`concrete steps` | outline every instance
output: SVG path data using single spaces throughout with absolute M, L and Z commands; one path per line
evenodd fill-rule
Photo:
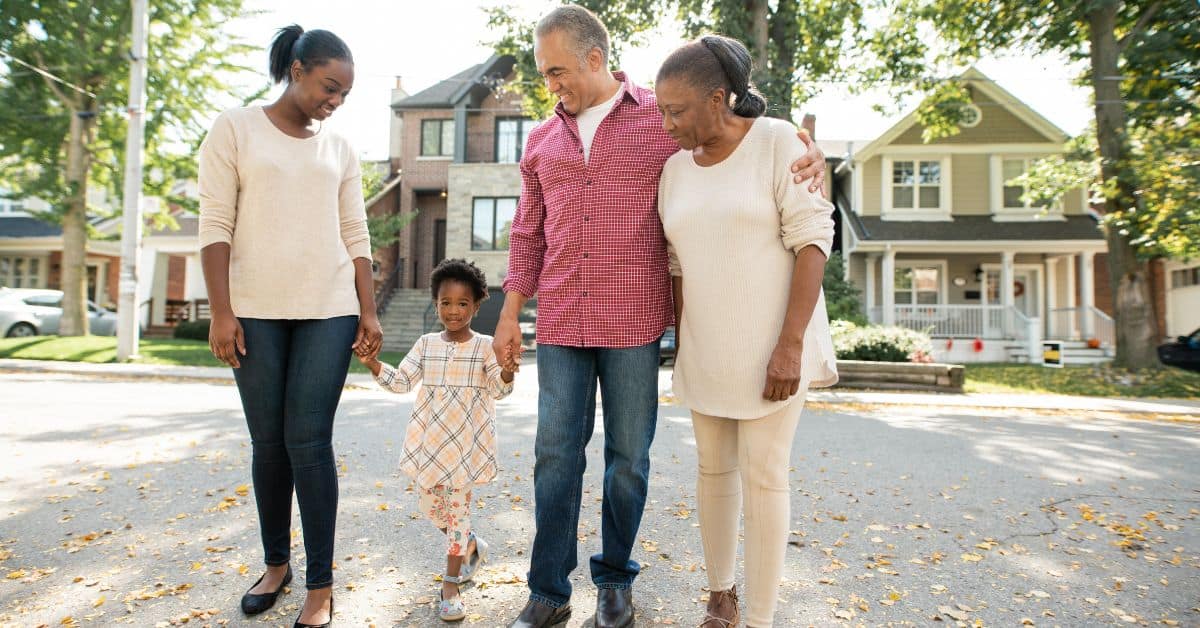
M 435 318 L 431 318 L 431 329 L 426 330 L 424 320 L 426 311 L 432 302 L 429 291 L 425 289 L 396 289 L 381 320 L 384 336 L 384 351 L 407 352 L 419 337 L 428 331 L 438 328 L 439 324 Z

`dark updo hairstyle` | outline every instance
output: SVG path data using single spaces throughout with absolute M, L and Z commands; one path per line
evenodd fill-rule
M 434 300 L 438 299 L 438 292 L 441 284 L 447 281 L 456 281 L 464 284 L 471 289 L 476 301 L 482 301 L 488 298 L 488 285 L 485 273 L 473 263 L 463 259 L 454 258 L 444 260 L 437 265 L 431 275 L 431 292 Z
M 718 35 L 706 35 L 675 50 L 666 60 L 657 73 L 657 82 L 669 78 L 681 78 L 687 83 L 709 94 L 723 87 L 731 101 L 731 109 L 736 115 L 747 118 L 756 118 L 765 115 L 767 103 L 750 79 L 753 67 L 752 58 L 746 46 L 736 39 Z
M 335 59 L 353 63 L 353 59 L 349 48 L 341 38 L 329 31 L 319 30 L 306 31 L 298 25 L 294 24 L 278 30 L 269 50 L 270 75 L 274 83 L 291 82 L 290 69 L 294 61 L 300 61 L 306 71 Z

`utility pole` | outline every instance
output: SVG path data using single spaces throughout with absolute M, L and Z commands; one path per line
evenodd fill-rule
M 145 95 L 148 17 L 147 0 L 131 0 L 133 16 L 127 138 L 123 196 L 124 205 L 119 282 L 117 359 L 123 363 L 137 355 L 139 339 L 138 277 L 143 222 L 141 213 L 142 187 L 144 116 L 143 103 Z

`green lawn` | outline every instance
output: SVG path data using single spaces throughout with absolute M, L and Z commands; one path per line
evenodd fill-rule
M 99 363 L 116 363 L 116 338 L 96 336 L 73 337 L 38 336 L 29 338 L 10 338 L 0 339 L 0 358 Z M 188 366 L 223 366 L 210 353 L 207 342 L 181 339 L 142 339 L 139 344 L 139 363 Z M 402 352 L 383 352 L 380 357 L 381 361 L 396 364 L 404 357 Z M 356 360 L 352 360 L 351 373 L 365 373 L 369 372 Z
M 1091 396 L 1184 398 L 1200 399 L 1200 374 L 1173 368 L 1134 373 L 1106 366 L 1078 366 L 1056 369 L 1033 365 L 1011 364 L 971 364 L 966 366 L 965 392 L 993 392 L 1026 393 L 1047 392 Z M 0 358 L 107 363 L 116 362 L 116 338 L 95 336 L 62 338 L 53 336 L 40 336 L 31 338 L 0 339 Z M 140 363 L 194 366 L 222 366 L 210 353 L 206 342 L 180 339 L 143 339 L 140 344 Z M 383 352 L 380 360 L 396 365 L 403 357 L 402 352 Z M 368 372 L 356 360 L 352 360 L 350 372 L 361 373 Z
M 1132 372 L 1105 365 L 1091 366 L 1069 366 L 1062 368 L 1049 368 L 1038 365 L 1014 364 L 967 364 L 965 370 L 965 392 L 993 392 L 1018 393 L 1041 392 L 1088 396 L 1119 397 L 1200 398 L 1200 374 L 1169 367 L 1141 372 Z

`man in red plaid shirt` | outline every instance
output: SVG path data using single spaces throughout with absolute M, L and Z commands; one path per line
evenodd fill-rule
M 597 384 L 603 400 L 605 463 L 602 515 L 602 551 L 590 558 L 591 576 L 599 591 L 594 625 L 599 628 L 632 626 L 634 613 L 630 589 L 640 565 L 630 558 L 646 501 L 650 448 L 655 431 L 658 399 L 659 338 L 674 319 L 665 239 L 657 210 L 658 181 L 664 164 L 680 147 L 664 130 L 653 92 L 608 69 L 609 38 L 604 25 L 588 10 L 567 4 L 541 19 L 535 34 L 535 60 L 549 90 L 560 99 L 553 116 L 531 132 L 520 165 L 523 189 L 511 231 L 508 273 L 504 281 L 505 302 L 495 336 L 496 355 L 511 368 L 518 368 L 521 348 L 518 315 L 527 300 L 537 295 L 537 351 L 539 402 L 534 471 L 536 531 L 528 577 L 530 600 L 512 627 L 537 628 L 562 624 L 571 616 L 569 575 L 577 565 L 577 537 L 586 447 L 593 433 Z M 810 141 L 808 153 L 792 166 L 798 183 L 813 177 L 812 188 L 818 189 L 824 176 L 824 156 Z

